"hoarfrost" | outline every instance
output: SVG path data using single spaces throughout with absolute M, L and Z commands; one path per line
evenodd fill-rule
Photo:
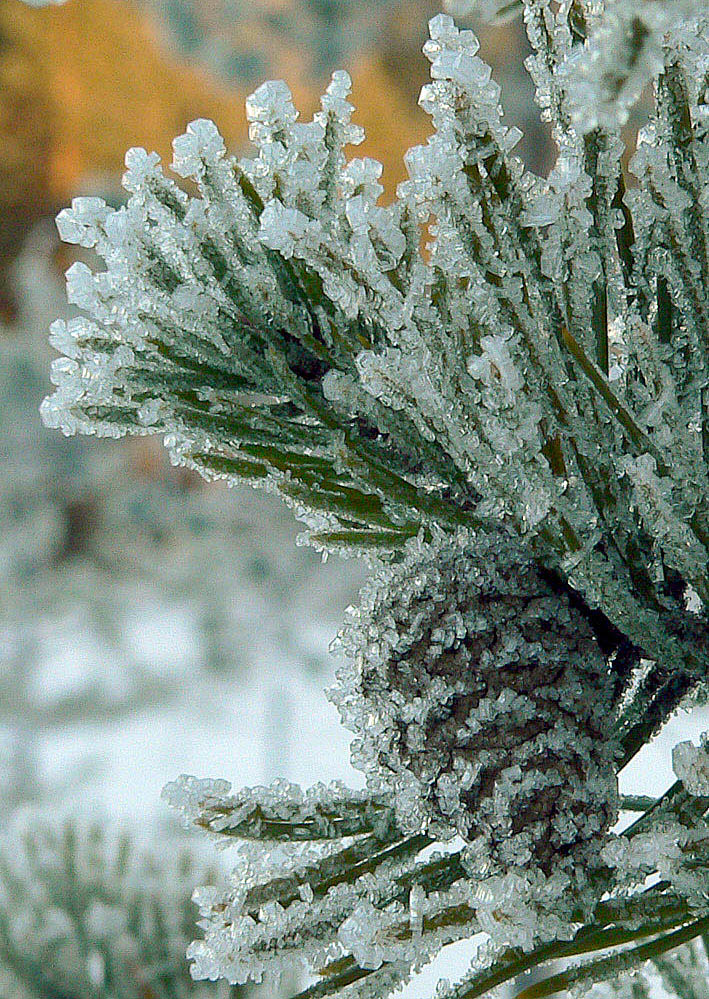
M 191 947 L 195 976 L 242 982 L 291 969 L 325 973 L 323 995 L 346 982 L 353 998 L 389 994 L 448 943 L 486 932 L 497 960 L 506 944 L 528 951 L 542 941 L 564 940 L 603 904 L 623 931 L 649 917 L 640 886 L 652 875 L 682 911 L 706 912 L 706 826 L 685 822 L 706 784 L 702 748 L 678 747 L 674 762 L 683 785 L 620 837 L 609 832 L 618 810 L 616 772 L 687 694 L 706 682 L 709 522 L 706 482 L 709 424 L 708 41 L 704 2 L 574 4 L 527 0 L 524 9 L 538 102 L 559 148 L 548 178 L 532 176 L 513 152 L 520 134 L 505 123 L 497 86 L 472 34 L 441 14 L 430 24 L 431 81 L 420 94 L 434 134 L 405 158 L 409 175 L 392 206 L 379 204 L 381 166 L 345 153 L 363 137 L 352 121 L 348 76 L 336 73 L 312 121 L 301 122 L 284 82 L 263 84 L 246 104 L 255 157 L 230 158 L 214 124 L 198 120 L 175 143 L 174 171 L 195 183 L 190 195 L 162 173 L 157 155 L 134 149 L 126 157 L 128 204 L 116 212 L 96 199 L 79 199 L 58 219 L 63 238 L 95 248 L 107 266 L 96 274 L 80 263 L 67 272 L 67 294 L 88 316 L 53 326 L 55 392 L 43 405 L 44 420 L 68 433 L 163 434 L 172 458 L 211 478 L 244 479 L 281 494 L 303 520 L 315 546 L 369 555 L 374 573 L 339 640 L 347 655 L 332 696 L 354 734 L 353 761 L 368 775 L 366 792 L 324 786 L 305 791 L 284 783 L 232 793 L 228 784 L 184 778 L 165 791 L 189 822 L 238 847 L 239 865 L 229 886 L 199 893 L 203 939 Z M 636 179 L 626 188 L 618 124 L 647 80 L 654 81 L 653 108 L 630 164 Z M 582 989 L 590 971 L 570 971 L 571 988 Z M 629 951 L 608 960 L 611 971 L 632 962 Z M 436 839 L 447 844 L 445 855 L 425 855 Z
M 702 736 L 698 747 L 689 741 L 680 743 L 673 748 L 672 759 L 673 768 L 676 775 L 690 794 L 698 796 L 709 796 L 709 751 L 707 747 L 709 735 L 705 732 Z

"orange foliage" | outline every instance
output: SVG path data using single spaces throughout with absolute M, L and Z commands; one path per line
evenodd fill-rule
M 6 30 L 7 3 L 0 6 L 0 317 L 9 318 L 13 311 L 13 296 L 7 277 L 7 264 L 14 258 L 26 234 L 28 217 L 33 221 L 43 212 L 48 181 L 48 156 L 51 140 L 47 102 L 48 86 L 43 67 L 34 65 L 25 32 L 11 33 Z
M 36 10 L 17 0 L 1 0 L 0 5 L 0 315 L 12 316 L 14 303 L 7 272 L 31 227 L 42 217 L 62 206 L 93 177 L 110 190 L 122 169 L 126 147 L 143 144 L 170 158 L 170 141 L 194 117 L 207 116 L 219 121 L 231 146 L 242 145 L 247 137 L 243 95 L 235 94 L 198 71 L 165 54 L 156 33 L 134 7 L 116 0 L 72 0 L 64 6 Z
M 243 143 L 246 133 L 242 95 L 235 95 L 199 71 L 166 55 L 152 26 L 134 7 L 116 0 L 72 0 L 64 6 L 41 10 L 31 9 L 18 0 L 4 0 L 0 8 L 0 33 L 6 40 L 5 50 L 0 56 L 0 85 L 21 66 L 28 66 L 34 79 L 25 90 L 24 108 L 33 118 L 44 117 L 42 149 L 30 141 L 26 150 L 27 165 L 41 153 L 48 155 L 46 201 L 64 201 L 87 175 L 116 174 L 122 166 L 125 149 L 131 145 L 145 145 L 170 158 L 170 140 L 194 117 L 211 117 L 220 122 L 230 144 Z M 22 144 L 3 128 L 0 138 L 3 147 Z
M 213 117 L 231 149 L 243 148 L 247 135 L 243 93 L 234 93 L 208 75 L 167 54 L 155 29 L 133 6 L 120 0 L 72 0 L 66 5 L 36 10 L 17 0 L 3 0 L 0 9 L 0 195 L 7 204 L 10 186 L 16 185 L 18 201 L 23 190 L 36 189 L 35 197 L 49 205 L 64 203 L 88 177 L 112 177 L 121 171 L 126 147 L 142 144 L 169 160 L 171 139 L 194 117 Z M 389 191 L 402 176 L 402 155 L 406 148 L 425 133 L 426 117 L 393 86 L 380 57 L 365 54 L 352 68 L 358 118 L 369 134 L 363 153 L 385 160 Z M 302 73 L 285 64 L 280 71 L 295 91 L 295 102 L 305 116 L 317 107 L 319 87 L 302 85 Z
M 0 0 L 0 275 L 0 311 L 9 296 L 3 286 L 7 268 L 35 221 L 67 203 L 73 195 L 90 190 L 111 191 L 122 171 L 125 149 L 136 144 L 155 150 L 169 163 L 172 139 L 196 116 L 215 119 L 232 151 L 241 151 L 248 143 L 243 94 L 235 92 L 167 52 L 156 29 L 136 8 L 123 0 L 73 0 L 62 6 L 36 10 L 17 0 Z M 365 55 L 352 68 L 357 121 L 367 129 L 367 141 L 353 153 L 375 157 L 385 163 L 384 182 L 389 199 L 404 175 L 403 152 L 426 135 L 427 119 L 390 77 L 380 56 Z M 303 83 L 303 68 L 297 54 L 284 52 L 280 74 L 288 80 L 303 118 L 310 115 L 317 107 L 322 81 Z

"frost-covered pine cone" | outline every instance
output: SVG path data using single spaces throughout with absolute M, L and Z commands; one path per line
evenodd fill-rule
M 616 819 L 617 802 L 614 745 L 608 734 L 612 712 L 608 665 L 585 616 L 545 580 L 520 541 L 500 534 L 418 546 L 400 565 L 373 577 L 341 638 L 349 657 L 333 695 L 347 725 L 356 733 L 352 758 L 366 772 L 373 791 L 394 792 L 398 823 L 409 831 L 457 832 L 469 841 L 476 840 L 497 869 L 533 864 L 548 873 L 571 860 L 577 862 Z

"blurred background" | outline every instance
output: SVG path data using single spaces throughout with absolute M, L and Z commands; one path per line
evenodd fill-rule
M 171 140 L 196 116 L 215 119 L 233 152 L 248 152 L 244 98 L 267 78 L 285 78 L 303 115 L 312 113 L 333 69 L 346 67 L 352 75 L 357 118 L 369 137 L 355 153 L 383 161 L 387 199 L 404 176 L 403 152 L 427 136 L 428 120 L 415 103 L 428 69 L 421 52 L 428 18 L 439 11 L 432 0 L 68 0 L 64 6 L 36 10 L 17 0 L 0 0 L 0 634 L 0 832 L 12 855 L 22 841 L 23 875 L 0 863 L 0 996 L 125 996 L 152 999 L 188 994 L 134 974 L 126 986 L 109 985 L 110 945 L 85 942 L 98 888 L 96 835 L 84 824 L 92 816 L 101 830 L 109 820 L 164 855 L 166 836 L 187 848 L 159 801 L 161 786 L 182 772 L 227 778 L 237 785 L 266 783 L 279 776 L 305 784 L 336 778 L 362 783 L 348 761 L 348 738 L 323 694 L 336 665 L 327 648 L 365 576 L 363 564 L 321 558 L 295 543 L 299 529 L 290 512 L 270 495 L 205 482 L 168 464 L 157 440 L 118 442 L 62 437 L 41 427 L 37 407 L 49 387 L 48 324 L 67 312 L 62 277 L 75 249 L 60 246 L 52 218 L 75 195 L 98 194 L 118 204 L 124 151 L 134 144 L 157 150 L 169 164 Z M 524 130 L 520 152 L 532 170 L 545 171 L 553 159 L 548 137 L 537 117 L 523 63 L 527 50 L 520 21 L 492 29 L 471 20 L 501 85 L 510 122 Z M 82 922 L 80 947 L 49 962 L 74 967 L 61 989 L 44 981 L 47 962 L 15 927 L 28 925 L 27 910 L 53 906 Z M 117 908 L 125 904 L 116 883 L 141 868 L 124 861 L 110 873 Z M 40 904 L 23 894 L 21 877 L 44 880 L 48 894 Z M 638 763 L 634 791 L 653 790 L 646 762 Z M 67 906 L 83 869 L 82 908 Z M 44 928 L 42 938 L 55 947 L 69 933 Z M 670 764 L 662 753 L 654 778 L 666 784 Z M 190 890 L 190 864 L 170 882 Z M 184 940 L 177 934 L 174 959 L 183 964 Z M 90 864 L 80 867 L 87 841 L 93 843 Z M 5 923 L 11 895 L 14 923 Z M 684 717 L 678 727 L 702 728 Z

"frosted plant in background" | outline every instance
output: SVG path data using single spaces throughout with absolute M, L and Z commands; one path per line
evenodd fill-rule
M 177 897 L 177 864 L 171 852 L 186 845 L 148 838 L 150 783 L 181 731 L 175 732 L 175 714 L 199 724 L 210 705 L 247 696 L 260 684 L 265 725 L 279 726 L 280 744 L 254 753 L 254 766 L 272 776 L 291 760 L 283 730 L 297 711 L 300 686 L 325 669 L 327 643 L 338 619 L 330 604 L 343 606 L 357 587 L 335 558 L 324 568 L 314 552 L 294 546 L 294 525 L 287 509 L 245 488 L 230 494 L 167 464 L 155 442 L 113 442 L 76 438 L 70 445 L 42 426 L 36 411 L 47 384 L 49 349 L 45 341 L 15 328 L 0 335 L 0 461 L 4 473 L 0 489 L 0 762 L 0 810 L 4 832 L 16 807 L 33 801 L 31 832 L 44 823 L 61 840 L 53 813 L 70 799 L 79 815 L 98 796 L 111 811 L 140 812 L 140 837 L 157 865 L 148 900 L 171 910 Z M 5 999 L 57 999 L 57 976 L 72 973 L 73 950 L 55 960 L 33 935 L 42 928 L 40 904 L 29 889 L 30 873 L 12 894 L 13 922 L 32 927 L 16 940 L 15 960 L 44 958 L 46 991 L 24 992 L 0 953 L 0 995 Z M 172 942 L 170 974 L 177 978 L 175 989 L 145 991 L 144 981 L 122 980 L 121 999 L 164 999 L 203 995 L 221 999 L 236 992 L 225 985 L 199 986 L 192 982 L 184 952 L 193 934 L 197 910 L 189 901 L 192 888 L 217 875 L 196 860 L 194 880 L 180 883 L 183 933 Z M 124 891 L 113 871 L 102 869 L 90 884 L 74 885 L 71 871 L 51 890 L 58 905 L 80 887 L 88 910 L 110 890 Z M 100 945 L 122 959 L 136 951 L 135 940 L 126 951 L 121 917 L 108 924 Z M 129 788 L 116 783 L 136 749 L 143 800 L 130 801 L 136 771 L 128 765 Z M 65 999 L 96 994 L 90 980 L 79 977 Z M 139 938 L 158 948 L 162 930 L 149 926 L 147 916 Z M 264 676 L 267 655 L 282 664 L 279 677 Z M 14 857 L 22 840 L 15 826 L 5 848 Z M 78 852 L 82 852 L 86 823 L 77 821 Z M 104 832 L 111 855 L 111 822 Z M 46 843 L 37 835 L 37 849 L 44 855 Z
M 157 857 L 154 849 L 137 842 L 127 830 L 107 828 L 105 821 L 49 817 L 36 810 L 5 826 L 0 847 L 0 984 L 4 995 L 16 999 L 173 999 L 235 999 L 239 991 L 226 985 L 200 986 L 192 981 L 184 954 L 192 929 L 195 908 L 190 897 L 195 885 L 218 875 L 174 840 L 169 858 Z
M 468 975 L 438 987 L 438 999 L 473 999 L 531 969 L 565 957 L 583 960 L 525 990 L 526 999 L 612 977 L 708 931 L 704 766 L 685 748 L 676 752 L 679 779 L 660 799 L 618 798 L 616 777 L 682 702 L 707 689 L 709 568 L 708 420 L 709 238 L 707 216 L 709 26 L 701 4 L 692 8 L 694 32 L 669 21 L 654 74 L 654 106 L 631 161 L 633 182 L 627 186 L 616 114 L 578 122 L 578 98 L 595 33 L 620 7 L 528 0 L 524 7 L 537 100 L 558 145 L 558 159 L 547 178 L 525 172 L 474 35 L 441 14 L 430 23 L 431 82 L 420 94 L 434 134 L 405 157 L 409 175 L 392 206 L 380 205 L 380 165 L 344 154 L 362 135 L 351 119 L 347 74 L 336 73 L 312 122 L 300 123 L 285 83 L 266 83 L 247 102 L 254 158 L 231 159 L 214 124 L 197 120 L 175 142 L 174 171 L 194 184 L 191 195 L 163 174 L 156 156 L 134 149 L 127 155 L 129 204 L 115 212 L 98 199 L 79 199 L 58 218 L 63 238 L 97 250 L 107 267 L 95 273 L 79 263 L 67 272 L 68 297 L 84 314 L 53 326 L 55 392 L 43 405 L 44 420 L 68 434 L 162 434 L 173 460 L 232 483 L 242 478 L 285 498 L 317 548 L 368 556 L 373 579 L 341 635 L 348 658 L 333 695 L 355 736 L 354 761 L 367 773 L 366 791 L 276 784 L 232 794 L 226 783 L 185 778 L 166 791 L 190 823 L 240 847 L 232 885 L 199 893 L 203 938 L 191 947 L 195 976 L 241 983 L 293 969 L 314 978 L 299 997 L 388 995 L 455 940 L 486 940 Z M 642 813 L 622 831 L 612 829 L 618 811 Z

